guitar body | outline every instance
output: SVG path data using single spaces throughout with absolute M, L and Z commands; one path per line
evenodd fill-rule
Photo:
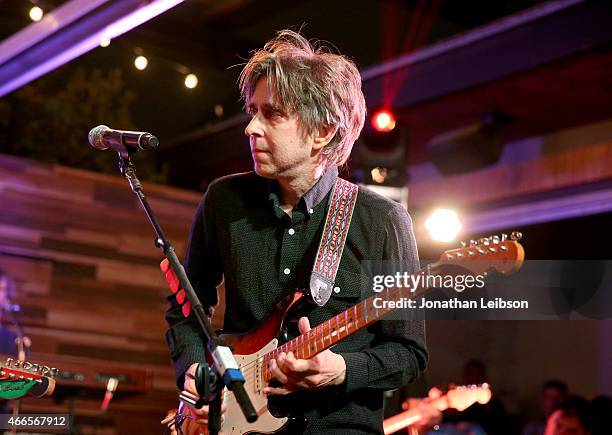
M 263 393 L 263 388 L 268 385 L 263 379 L 263 374 L 261 368 L 262 357 L 269 352 L 277 348 L 279 344 L 289 339 L 289 329 L 292 319 L 289 313 L 306 299 L 303 293 L 297 292 L 280 301 L 273 312 L 258 326 L 250 332 L 242 334 L 221 334 L 220 336 L 231 348 L 239 367 L 242 371 L 245 378 L 244 387 L 252 402 L 259 419 L 254 423 L 247 422 L 232 392 L 224 390 L 223 401 L 227 408 L 222 429 L 223 434 L 237 435 L 248 434 L 271 434 L 283 429 L 287 429 L 293 425 L 301 426 L 301 422 L 297 419 L 278 415 L 276 410 L 271 412 L 268 408 L 268 400 L 267 395 Z M 199 435 L 207 432 L 205 428 L 187 418 L 181 427 L 185 435 Z

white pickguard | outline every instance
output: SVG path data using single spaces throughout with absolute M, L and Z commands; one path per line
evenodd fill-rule
M 262 391 L 264 387 L 261 369 L 261 359 L 264 355 L 277 348 L 278 343 L 278 339 L 273 339 L 256 353 L 248 355 L 234 355 L 239 367 L 243 372 L 245 379 L 244 389 L 249 396 L 258 415 L 258 420 L 254 423 L 248 423 L 245 418 L 232 392 L 225 390 L 223 399 L 227 407 L 225 415 L 225 420 L 222 427 L 223 434 L 239 435 L 252 432 L 265 433 L 272 433 L 277 431 L 288 422 L 288 418 L 277 418 L 273 416 L 268 412 L 267 403 L 267 397 Z

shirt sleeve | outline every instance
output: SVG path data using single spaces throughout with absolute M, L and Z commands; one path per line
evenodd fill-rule
M 197 209 L 192 225 L 189 237 L 185 260 L 185 267 L 188 277 L 202 304 L 208 308 L 215 306 L 218 301 L 216 286 L 222 281 L 222 273 L 219 261 L 215 228 L 215 222 L 213 194 L 214 184 L 210 184 Z M 205 349 L 206 337 L 192 311 L 188 318 L 184 317 L 173 293 L 167 299 L 170 305 L 165 316 L 168 326 L 166 338 L 174 365 L 177 386 L 182 390 L 184 382 L 184 374 L 191 365 L 205 360 Z
M 425 368 L 428 357 L 425 341 L 425 328 L 423 320 L 412 319 L 409 310 L 400 309 L 392 315 L 391 319 L 379 321 L 370 327 L 376 338 L 373 346 L 363 351 L 342 353 L 346 366 L 345 391 L 349 393 L 366 388 L 384 390 L 398 388 L 414 381 Z M 404 264 L 403 270 L 412 273 L 419 269 L 419 259 L 410 216 L 401 205 L 397 204 L 389 212 L 384 232 L 383 261 L 396 265 Z

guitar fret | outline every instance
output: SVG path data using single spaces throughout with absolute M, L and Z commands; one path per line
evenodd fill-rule
M 327 333 L 325 330 L 325 323 L 322 323 L 321 326 L 321 349 L 325 349 L 325 338 L 327 334 Z

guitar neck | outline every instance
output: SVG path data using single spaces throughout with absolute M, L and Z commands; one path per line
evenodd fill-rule
M 421 412 L 417 409 L 411 409 L 388 418 L 384 420 L 383 425 L 385 434 L 391 434 L 407 427 L 419 421 L 422 417 Z M 449 408 L 447 397 L 446 395 L 442 396 L 442 397 L 435 399 L 428 403 L 428 405 L 435 408 L 441 412 Z
M 387 305 L 374 304 L 374 299 L 379 298 L 384 301 L 395 301 L 418 298 L 426 292 L 426 288 L 422 284 L 413 289 L 406 287 L 394 287 L 388 288 L 367 298 L 361 302 L 331 318 L 305 333 L 287 342 L 265 355 L 262 360 L 264 380 L 269 381 L 270 376 L 267 363 L 270 359 L 275 358 L 282 352 L 292 352 L 298 359 L 308 359 L 325 350 L 342 340 L 379 320 L 389 313 L 400 308 L 391 308 Z M 430 267 L 421 269 L 413 275 L 420 275 L 424 277 L 434 270 Z M 426 280 L 420 280 L 420 284 Z

